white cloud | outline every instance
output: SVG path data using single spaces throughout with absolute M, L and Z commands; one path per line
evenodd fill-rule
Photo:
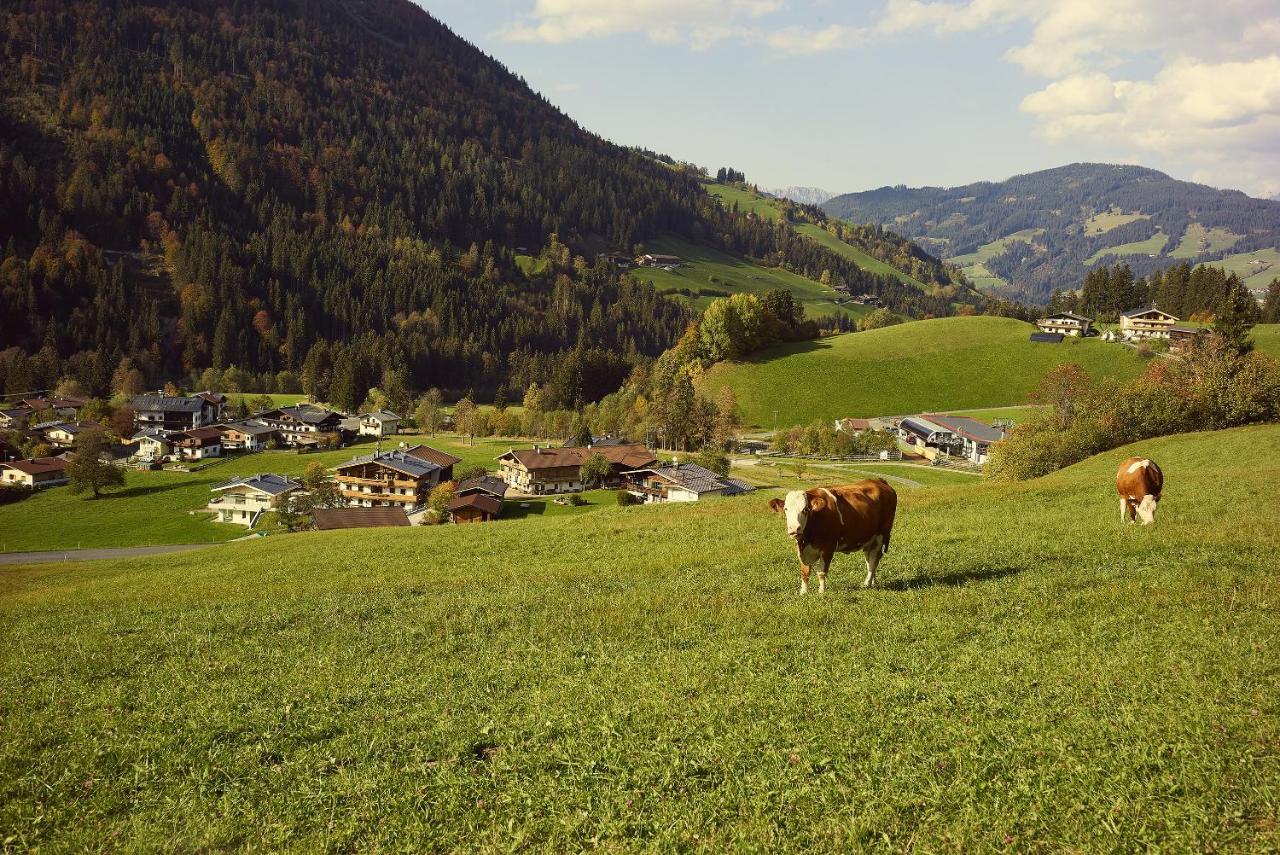
M 1100 0 L 971 0 L 959 3 L 924 0 L 889 0 L 878 28 L 883 32 L 904 34 L 925 29 L 941 35 L 1019 24 L 1031 26 L 1029 39 L 1007 51 L 1005 57 L 1028 72 L 1051 81 L 1022 99 L 1021 110 L 1035 118 L 1040 136 L 1052 142 L 1083 141 L 1106 144 L 1139 160 L 1154 157 L 1191 171 L 1197 180 L 1264 193 L 1280 190 L 1280 5 L 1273 0 Z

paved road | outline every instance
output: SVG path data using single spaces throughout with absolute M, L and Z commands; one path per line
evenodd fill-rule
M 186 544 L 134 547 L 86 549 L 78 550 L 0 553 L 0 565 L 27 564 L 134 557 L 188 551 L 220 545 L 216 543 Z

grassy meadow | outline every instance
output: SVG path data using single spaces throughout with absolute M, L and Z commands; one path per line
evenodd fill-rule
M 1034 228 L 1019 231 L 980 246 L 973 252 L 948 258 L 947 261 L 961 268 L 976 288 L 983 289 L 1007 286 L 1006 280 L 992 273 L 985 265 L 987 261 L 1005 252 L 1011 244 L 1017 242 L 1030 243 L 1039 235 L 1043 233 L 1043 229 Z
M 1280 324 L 1261 324 L 1254 327 L 1251 334 L 1251 338 L 1257 351 L 1267 354 L 1280 360 Z
M 1149 215 L 1138 213 L 1126 213 L 1112 207 L 1110 210 L 1093 215 L 1084 222 L 1084 234 L 1089 235 L 1099 235 L 1123 225 L 1141 220 L 1150 219 Z
M 1169 237 L 1160 230 L 1149 238 L 1100 249 L 1084 261 L 1084 265 L 1091 265 L 1108 258 L 1116 260 L 1129 255 L 1154 255 L 1160 253 L 1168 243 Z
M 1031 325 L 1011 319 L 981 316 L 935 319 L 771 348 L 741 362 L 717 364 L 699 380 L 700 389 L 712 395 L 725 386 L 733 387 L 747 424 L 772 429 L 776 410 L 778 425 L 807 424 L 815 418 L 861 417 L 1019 405 L 1053 366 L 1075 361 L 1095 376 L 1134 376 L 1142 370 L 1143 362 L 1131 349 L 1099 341 L 1068 339 L 1059 345 L 1030 343 Z
M 711 851 L 1273 851 L 1280 846 L 1280 502 L 1280 426 L 1159 439 L 1116 450 L 1041 480 L 1010 486 L 977 483 L 904 491 L 879 590 L 861 591 L 859 561 L 837 557 L 828 595 L 798 598 L 795 552 L 761 494 L 683 506 L 619 508 L 522 524 L 304 534 L 229 545 L 216 555 L 0 569 L 0 834 L 6 849 L 469 851 L 624 849 Z M 1121 526 L 1112 485 L 1116 462 L 1134 452 L 1156 457 L 1169 480 L 1156 527 Z
M 65 487 L 45 488 L 22 502 L 0 506 L 0 551 L 29 551 L 227 541 L 250 533 L 244 526 L 213 521 L 211 514 L 188 512 L 206 507 L 212 486 L 236 476 L 264 473 L 299 476 L 311 462 L 332 466 L 373 450 L 374 442 L 368 440 L 341 450 L 301 454 L 291 451 L 271 451 L 226 457 L 216 464 L 198 472 L 128 471 L 124 488 L 107 493 L 100 498 L 71 495 Z M 436 436 L 398 436 L 395 442 L 424 443 L 464 458 L 459 468 L 482 465 L 496 470 L 495 458 L 510 448 L 527 444 L 517 440 L 492 438 L 475 440 L 474 446 L 458 435 L 441 434 Z M 383 449 L 394 447 L 394 443 L 384 440 Z M 556 511 L 532 509 L 525 514 Z
M 1274 278 L 1280 278 L 1280 249 L 1270 248 L 1251 252 L 1234 254 L 1217 261 L 1205 262 L 1224 269 L 1229 273 L 1235 272 L 1248 288 L 1255 289 L 1264 289 Z
M 732 256 L 715 249 L 675 238 L 662 238 L 645 243 L 647 252 L 678 255 L 686 263 L 672 271 L 645 267 L 635 268 L 630 272 L 639 279 L 650 282 L 662 293 L 688 288 L 695 296 L 678 295 L 678 299 L 698 309 L 705 309 L 716 296 L 697 294 L 704 289 L 729 294 L 741 292 L 760 293 L 779 288 L 790 290 L 805 307 L 807 315 L 812 318 L 841 314 L 857 317 L 868 312 L 867 307 L 848 303 L 839 306 L 833 302 L 836 296 L 833 290 L 805 277 L 780 268 L 771 268 Z
M 1171 258 L 1188 259 L 1194 258 L 1202 253 L 1209 253 L 1227 250 L 1244 237 L 1222 228 L 1214 228 L 1206 229 L 1201 223 L 1191 223 L 1184 232 L 1176 248 L 1169 253 Z

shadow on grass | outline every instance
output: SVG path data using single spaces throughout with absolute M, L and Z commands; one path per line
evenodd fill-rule
M 509 502 L 505 504 L 499 519 L 504 520 L 513 520 L 524 519 L 531 516 L 539 516 L 546 513 L 546 503 L 541 501 L 530 501 L 527 507 L 522 507 L 520 502 Z
M 907 579 L 897 579 L 878 586 L 887 591 L 905 591 L 936 587 L 957 587 L 973 582 L 990 581 L 1009 577 L 1022 573 L 1023 567 L 1003 567 L 1001 568 L 987 568 L 950 573 L 938 576 L 918 576 Z
M 128 487 L 124 489 L 107 492 L 100 494 L 99 499 L 131 498 L 155 494 L 177 489 L 189 488 L 192 482 L 178 482 L 176 483 Z M 85 498 L 92 498 L 92 494 L 86 494 Z

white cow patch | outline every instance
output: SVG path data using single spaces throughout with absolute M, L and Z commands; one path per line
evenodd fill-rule
M 1151 461 L 1144 458 L 1143 460 L 1137 461 L 1130 465 L 1127 470 L 1128 474 L 1133 474 L 1140 470 L 1145 468 L 1150 465 Z
M 1145 495 L 1138 505 L 1137 510 L 1137 514 L 1142 520 L 1144 525 L 1153 523 L 1157 506 L 1157 499 L 1151 495 Z
M 807 496 L 803 491 L 793 491 L 788 493 L 785 499 L 784 506 L 788 535 L 795 536 L 803 531 L 808 517 Z

